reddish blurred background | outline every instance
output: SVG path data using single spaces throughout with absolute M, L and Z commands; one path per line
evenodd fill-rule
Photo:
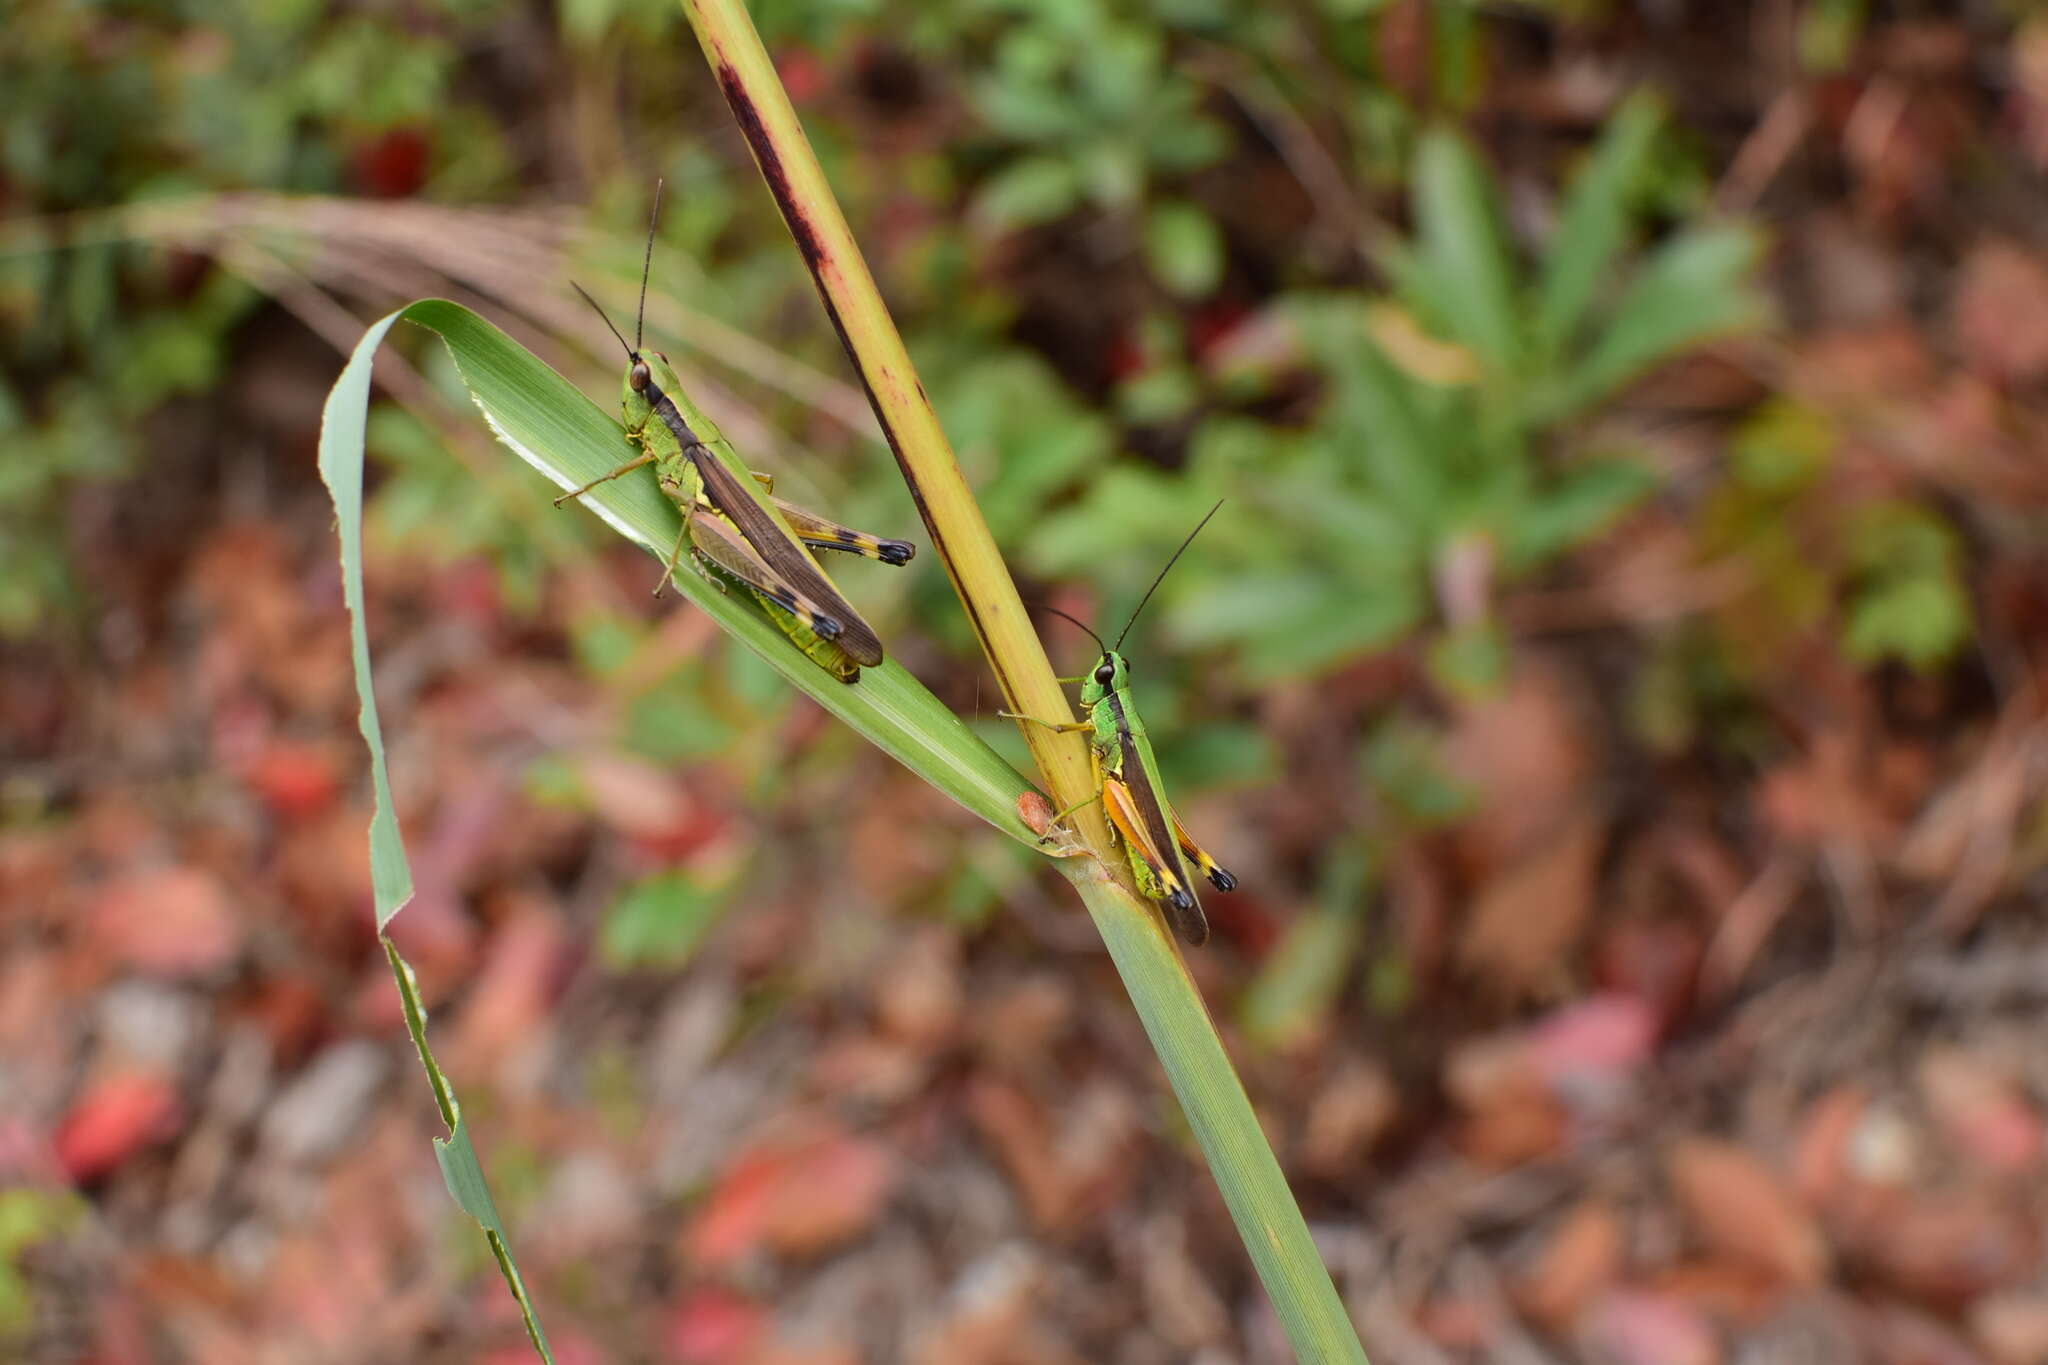
M 1476 4 L 854 4 L 759 8 L 761 25 L 1026 591 L 1096 620 L 1120 621 L 1177 537 L 1219 495 L 1232 501 L 1133 637 L 1148 720 L 1189 823 L 1243 879 L 1193 966 L 1375 1361 L 2048 1363 L 2048 1101 L 2043 509 L 2048 506 L 2048 18 L 2030 3 Z M 493 1361 L 531 1357 L 485 1245 L 443 1192 L 428 1137 L 440 1130 L 369 921 L 365 783 L 329 510 L 312 465 L 322 398 L 364 323 L 409 297 L 446 293 L 501 321 L 609 407 L 614 364 L 566 281 L 629 300 L 650 182 L 669 179 L 648 323 L 736 443 L 805 500 L 888 534 L 917 527 L 797 261 L 672 5 L 204 6 L 166 2 L 29 8 L 0 61 L 0 1356 L 47 1362 Z M 374 414 L 369 611 L 384 722 L 420 896 L 395 922 L 558 1359 L 711 1365 L 1285 1360 L 1286 1347 L 1117 981 L 1058 880 L 784 689 L 688 608 L 647 599 L 651 566 L 494 447 L 431 338 L 400 337 Z M 909 667 L 1021 762 L 941 576 L 923 559 L 904 575 L 841 574 Z

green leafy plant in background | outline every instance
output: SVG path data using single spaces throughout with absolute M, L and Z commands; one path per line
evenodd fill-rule
M 504 186 L 511 164 L 493 120 L 454 90 L 458 38 L 484 19 L 465 5 L 429 6 L 432 28 L 394 15 L 342 12 L 320 5 L 181 3 L 136 7 L 36 5 L 9 14 L 8 40 L 0 49 L 0 174 L 9 220 L 0 243 L 0 436 L 10 455 L 0 479 L 0 635 L 19 635 L 63 620 L 87 601 L 72 566 L 64 509 L 77 489 L 130 475 L 144 456 L 151 418 L 170 400 L 204 395 L 223 379 L 233 333 L 264 303 L 263 291 L 197 253 L 167 253 L 127 238 L 116 220 L 124 207 L 246 187 L 407 194 L 431 179 L 440 193 L 459 198 Z
M 1766 674 L 1800 637 L 1837 620 L 1841 646 L 1850 659 L 1865 665 L 1898 663 L 1923 672 L 1949 661 L 1971 636 L 1972 622 L 1958 534 L 1937 510 L 1904 497 L 1847 498 L 1829 481 L 1844 432 L 1826 411 L 1793 399 L 1777 397 L 1749 415 L 1732 437 L 1728 475 L 1704 510 L 1700 535 L 1705 555 L 1743 564 L 1746 577 L 1740 591 L 1713 615 L 1724 666 L 1744 677 Z
M 971 206 L 972 219 L 986 229 L 1001 231 L 1047 223 L 1086 207 L 1128 221 L 1154 277 L 1173 294 L 1199 298 L 1214 289 L 1225 263 L 1221 232 L 1204 211 L 1169 191 L 1174 181 L 1217 161 L 1229 147 L 1229 133 L 1203 109 L 1203 89 L 1173 62 L 1172 31 L 1153 16 L 1123 15 L 1103 0 L 1064 0 L 1058 4 L 1007 4 L 1008 20 L 995 41 L 987 70 L 972 83 L 972 103 L 992 138 L 1005 145 L 998 168 L 984 179 Z
M 1194 435 L 1185 479 L 1124 467 L 1093 485 L 1077 507 L 1049 519 L 1032 542 L 1035 562 L 1051 573 L 1073 570 L 1119 526 L 1163 524 L 1222 493 L 1256 533 L 1233 536 L 1226 525 L 1172 587 L 1171 621 L 1185 644 L 1235 648 L 1254 679 L 1312 673 L 1394 641 L 1439 613 L 1448 628 L 1432 650 L 1441 676 L 1459 687 L 1484 687 L 1501 667 L 1502 651 L 1487 606 L 1496 585 L 1529 573 L 1598 534 L 1655 483 L 1651 470 L 1624 451 L 1574 451 L 1574 425 L 1650 370 L 1700 344 L 1756 325 L 1763 313 L 1751 276 L 1760 245 L 1754 232 L 1735 225 L 1687 226 L 1641 250 L 1643 196 L 1663 120 L 1655 98 L 1638 94 L 1618 109 L 1566 193 L 1545 247 L 1526 265 L 1508 242 L 1494 179 L 1462 137 L 1442 127 L 1425 134 L 1415 160 L 1412 238 L 1389 242 L 1382 255 L 1394 292 L 1381 301 L 1336 294 L 1294 296 L 1277 309 L 1323 394 L 1308 424 L 1290 428 L 1242 417 L 1210 417 Z M 1223 392 L 1251 401 L 1285 368 L 1218 377 Z
M 1947 662 L 1971 636 L 1972 613 L 1963 579 L 1960 540 L 1953 528 L 1937 513 L 1907 499 L 1890 499 L 1862 507 L 1848 529 L 1849 598 L 1842 643 L 1850 659 L 1868 665 L 1893 659 L 1922 672 Z

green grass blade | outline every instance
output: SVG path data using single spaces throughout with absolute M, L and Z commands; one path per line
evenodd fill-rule
M 397 821 L 385 762 L 380 723 L 370 685 L 370 668 L 362 587 L 362 479 L 366 407 L 374 351 L 399 315 L 393 313 L 369 328 L 331 391 L 324 409 L 318 459 L 320 471 L 336 509 L 344 598 L 349 617 L 353 666 L 359 697 L 359 726 L 371 756 L 374 808 L 369 838 L 376 924 L 380 932 L 413 894 L 413 883 Z
M 507 1286 L 518 1303 L 529 1338 L 542 1360 L 553 1365 L 551 1350 L 518 1270 L 452 1089 L 432 1056 L 425 1037 L 425 1014 L 415 975 L 382 930 L 412 896 L 413 883 L 397 821 L 371 679 L 362 583 L 362 480 L 364 424 L 374 351 L 399 315 L 393 313 L 369 328 L 331 390 L 323 415 L 318 465 L 336 509 L 345 604 L 349 614 L 354 677 L 359 699 L 359 724 L 370 754 L 374 802 L 369 838 L 374 902 L 379 936 L 398 989 L 406 1021 L 449 1135 L 435 1140 L 436 1154 L 452 1197 L 481 1227 Z
M 1105 876 L 1098 865 L 1076 857 L 1061 864 L 1083 898 L 1131 998 L 1295 1354 L 1301 1362 L 1366 1362 L 1364 1351 L 1200 996 L 1158 914 Z

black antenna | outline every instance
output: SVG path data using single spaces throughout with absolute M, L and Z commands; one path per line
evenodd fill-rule
M 1040 602 L 1034 604 L 1042 610 L 1060 617 L 1079 627 L 1090 636 L 1106 655 L 1109 651 L 1099 636 L 1084 622 L 1058 608 L 1045 603 Z
M 600 305 L 579 285 L 571 281 L 572 286 L 597 313 L 612 333 L 626 350 L 629 358 L 635 358 L 634 348 L 627 345 L 623 336 L 611 322 Z
M 1213 517 L 1223 504 L 1223 499 L 1218 501 L 1188 535 L 1167 562 L 1132 612 L 1116 643 L 1118 649 L 1140 613 L 1167 574 L 1199 533 Z
M 658 179 L 651 215 L 643 262 L 643 274 L 638 311 L 636 317 L 636 333 L 633 351 L 636 356 L 641 347 L 644 331 L 644 313 L 648 281 L 651 268 L 651 257 L 659 215 L 664 181 Z

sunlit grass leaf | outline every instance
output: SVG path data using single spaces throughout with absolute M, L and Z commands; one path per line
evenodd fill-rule
M 702 886 L 685 872 L 670 870 L 655 874 L 630 885 L 606 914 L 598 939 L 606 961 L 618 968 L 657 967 L 676 968 L 685 963 L 725 909 L 726 898 L 716 890 Z
M 1960 551 L 1955 533 L 1940 517 L 1910 502 L 1886 500 L 1873 503 L 1859 513 L 1849 532 L 1851 565 L 1857 581 L 1848 604 L 1842 639 L 1850 657 L 1867 666 L 1891 657 L 1923 672 L 1945 662 L 1970 637 L 1971 615 L 1968 594 L 1959 574 Z
M 1286 1048 L 1308 1039 L 1325 1018 L 1351 975 L 1351 963 L 1360 935 L 1360 918 L 1347 912 L 1319 908 L 1294 919 L 1263 963 L 1238 1004 L 1238 1020 L 1248 1036 L 1267 1048 Z
M 359 726 L 370 753 L 374 803 L 369 842 L 376 924 L 380 932 L 413 894 L 413 882 L 396 817 L 372 687 L 362 583 L 362 480 L 365 419 L 373 353 L 399 315 L 394 314 L 372 325 L 337 380 L 323 412 L 319 459 L 321 474 L 336 508 L 344 600 L 349 615 L 353 670 L 359 697 Z
M 1231 643 L 1241 651 L 1240 665 L 1249 678 L 1263 680 L 1311 674 L 1338 661 L 1393 641 L 1420 621 L 1424 604 L 1420 594 L 1398 590 L 1369 591 L 1333 586 L 1326 575 L 1307 569 L 1245 572 L 1204 590 L 1173 609 L 1169 616 L 1175 637 L 1193 648 Z
M 1222 278 L 1225 262 L 1225 242 L 1213 218 L 1195 205 L 1182 201 L 1171 201 L 1154 205 L 1146 216 L 1144 240 L 1148 266 L 1152 274 L 1170 291 L 1185 298 L 1201 298 L 1213 292 Z
M 1414 250 L 1392 261 L 1403 290 L 1434 327 L 1473 350 L 1494 374 L 1513 374 L 1521 356 L 1515 268 L 1504 234 L 1492 179 L 1477 153 L 1456 133 L 1440 126 L 1425 134 L 1418 149 L 1413 194 L 1418 241 Z
M 1066 215 L 1080 200 L 1080 183 L 1072 162 L 1061 158 L 1043 156 L 1026 158 L 1004 168 L 983 185 L 972 204 L 971 216 L 977 224 L 998 233 L 1052 221 Z
M 1661 122 L 1662 107 L 1655 97 L 1641 90 L 1626 100 L 1609 121 L 1567 196 L 1547 252 L 1536 291 L 1535 336 L 1540 356 L 1552 361 L 1570 343 L 1628 243 L 1632 200 Z
M 1755 326 L 1762 318 L 1762 302 L 1750 284 L 1750 272 L 1762 249 L 1756 232 L 1739 227 L 1714 227 L 1688 231 L 1657 248 L 1634 277 L 1584 359 L 1563 385 L 1557 411 L 1568 414 L 1593 404 L 1684 349 Z
M 1656 473 L 1641 461 L 1622 458 L 1588 460 L 1563 471 L 1540 496 L 1523 500 L 1506 530 L 1503 559 L 1512 571 L 1543 563 L 1556 554 L 1593 537 L 1657 486 Z

